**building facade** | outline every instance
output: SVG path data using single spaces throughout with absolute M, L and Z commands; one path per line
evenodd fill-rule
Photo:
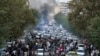
M 69 0 L 56 0 L 56 3 L 58 7 L 59 12 L 65 15 L 67 15 L 69 10 L 68 11 L 67 5 L 68 1 L 71 1 Z

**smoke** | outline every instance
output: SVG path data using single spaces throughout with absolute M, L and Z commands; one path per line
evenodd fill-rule
M 39 10 L 40 14 L 40 18 L 38 19 L 40 19 L 38 25 L 37 23 L 36 29 L 40 29 L 43 30 L 45 25 L 47 25 L 49 22 L 51 18 L 51 16 L 49 16 L 50 14 L 53 10 L 53 5 L 55 4 L 54 1 L 55 0 L 29 0 L 30 9 L 31 8 Z
M 43 7 L 42 5 L 40 10 L 42 11 L 40 11 L 41 17 L 40 18 L 40 22 L 37 26 L 37 29 L 42 30 L 44 30 L 44 26 L 48 24 L 49 23 L 48 16 L 50 12 L 50 6 L 47 4 L 43 4 Z

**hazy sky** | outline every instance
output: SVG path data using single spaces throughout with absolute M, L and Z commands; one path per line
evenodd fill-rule
M 71 0 L 55 0 L 58 2 L 69 2 Z
M 43 3 L 52 4 L 50 3 L 54 0 L 29 0 L 30 4 L 30 7 L 33 8 L 40 8 L 41 5 L 43 5 Z
M 40 8 L 41 5 L 41 3 L 50 3 L 50 1 L 53 1 L 53 0 L 29 0 L 30 3 L 30 6 L 31 8 Z M 67 2 L 71 0 L 56 0 L 57 2 Z M 49 2 L 48 2 L 49 1 Z

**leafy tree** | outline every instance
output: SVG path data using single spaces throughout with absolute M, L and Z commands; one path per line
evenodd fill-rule
M 35 22 L 35 18 L 37 17 L 37 13 L 34 13 L 38 11 L 31 9 L 28 8 L 30 7 L 26 4 L 27 0 L 0 0 L 0 39 L 8 39 L 10 37 L 14 38 L 18 38 L 19 36 L 23 34 L 24 27 L 30 24 L 34 24 Z
M 100 46 L 99 42 L 100 44 L 100 33 L 99 35 L 100 31 L 100 17 L 98 16 L 94 18 L 90 21 L 90 25 L 86 28 L 88 28 L 88 39 L 90 39 L 92 43 L 94 43 L 98 45 L 96 46 Z
M 68 17 L 61 13 L 59 13 L 54 16 L 56 17 L 54 17 L 58 24 L 59 23 L 60 24 L 65 28 L 70 31 L 74 32 L 72 29 L 72 25 L 71 27 L 69 20 L 68 22 Z
M 70 8 L 70 13 L 68 15 L 69 20 L 74 27 L 76 31 L 77 29 L 77 33 L 78 31 L 79 33 L 82 37 L 86 37 L 90 40 L 97 43 L 97 46 L 99 42 L 100 44 L 100 41 L 99 40 L 97 41 L 93 38 L 98 37 L 95 39 L 100 39 L 98 36 L 99 36 L 98 33 L 99 35 L 99 31 L 100 23 L 98 23 L 100 18 L 99 19 L 100 15 L 100 0 L 73 0 L 69 2 L 68 5 L 69 10 Z M 96 29 L 97 27 L 98 29 L 99 30 Z

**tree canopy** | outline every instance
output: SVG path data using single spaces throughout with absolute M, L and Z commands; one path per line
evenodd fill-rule
M 100 46 L 100 45 L 99 45 L 100 41 L 97 40 L 100 39 L 100 34 L 99 36 L 100 30 L 100 0 L 73 0 L 69 2 L 68 5 L 69 10 L 70 8 L 70 13 L 68 15 L 69 20 L 71 23 L 79 33 L 82 37 L 86 37 L 90 40 L 92 41 L 90 42 L 96 43 L 96 44 Z
M 36 10 L 30 9 L 29 10 L 29 6 L 27 4 L 27 0 L 0 0 L 0 39 L 5 39 L 11 37 L 16 38 L 20 36 L 23 32 L 24 27 L 28 25 L 29 24 L 34 24 L 35 22 L 35 18 L 37 17 L 37 13 L 36 15 L 37 11 Z

